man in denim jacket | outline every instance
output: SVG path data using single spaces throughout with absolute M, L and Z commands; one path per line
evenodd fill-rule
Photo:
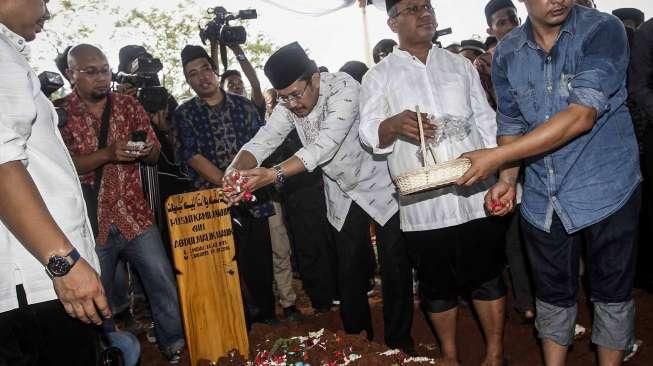
M 500 180 L 486 195 L 486 206 L 496 215 L 504 215 L 512 209 L 515 201 L 515 181 L 521 163 L 525 168 L 525 181 L 521 209 L 523 230 L 533 268 L 536 288 L 537 326 L 547 366 L 565 364 L 567 348 L 572 342 L 577 309 L 578 269 L 581 245 L 587 245 L 588 274 L 591 285 L 590 298 L 594 305 L 592 340 L 598 347 L 599 364 L 620 364 L 624 349 L 633 338 L 634 304 L 631 295 L 635 267 L 637 226 L 640 207 L 640 176 L 637 146 L 630 115 L 626 106 L 626 75 L 629 59 L 627 40 L 623 25 L 613 16 L 580 6 L 574 6 L 574 0 L 522 0 L 528 11 L 528 20 L 505 37 L 496 49 L 492 77 L 498 100 L 497 122 L 499 147 L 464 154 L 472 160 L 472 167 L 457 183 L 468 185 L 500 170 Z

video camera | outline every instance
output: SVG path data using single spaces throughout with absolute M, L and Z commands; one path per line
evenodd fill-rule
M 167 107 L 169 96 L 168 91 L 161 85 L 157 74 L 164 68 L 160 60 L 146 53 L 135 59 L 130 66 L 127 72 L 120 72 L 112 75 L 112 80 L 120 84 L 129 84 L 137 88 L 137 98 L 146 111 L 150 113 L 155 113 Z
M 208 10 L 208 13 L 214 15 L 214 18 L 203 28 L 200 27 L 200 37 L 205 46 L 207 41 L 216 42 L 223 45 L 239 45 L 246 43 L 246 29 L 242 26 L 230 26 L 229 21 L 239 19 L 245 20 L 257 18 L 257 13 L 255 9 L 240 10 L 237 14 L 227 12 L 224 7 L 218 6 Z
M 452 34 L 452 28 L 450 27 L 446 28 L 437 30 L 436 31 L 432 39 L 432 43 L 436 43 L 441 36 Z
M 61 75 L 55 72 L 45 71 L 37 75 L 41 85 L 41 90 L 48 98 L 55 92 L 64 86 L 64 81 Z

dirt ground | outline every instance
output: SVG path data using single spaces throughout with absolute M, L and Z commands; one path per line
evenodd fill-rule
M 250 344 L 253 350 L 260 344 L 265 345 L 278 339 L 303 334 L 325 328 L 326 332 L 334 333 L 342 329 L 338 309 L 334 308 L 326 314 L 314 315 L 307 297 L 301 290 L 299 281 L 295 281 L 298 292 L 298 306 L 306 319 L 300 324 L 294 324 L 283 321 L 280 325 L 273 327 L 255 324 L 250 334 Z M 511 366 L 528 366 L 543 365 L 533 326 L 529 324 L 524 324 L 512 309 L 509 298 L 505 337 L 506 357 Z M 634 290 L 634 296 L 637 308 L 636 326 L 637 338 L 642 339 L 645 343 L 638 355 L 627 364 L 631 366 L 653 365 L 653 295 L 641 290 Z M 479 365 L 483 355 L 483 341 L 481 331 L 470 309 L 463 305 L 459 310 L 458 333 L 459 354 L 463 365 Z M 420 356 L 437 358 L 439 354 L 437 342 L 416 302 L 416 308 L 412 332 Z M 383 339 L 382 305 L 378 285 L 370 299 L 374 326 L 374 343 L 366 345 L 365 349 L 374 354 L 384 349 Z M 569 354 L 568 365 L 596 365 L 595 356 L 590 341 L 591 336 L 587 335 L 576 342 Z M 159 353 L 154 346 L 141 337 L 142 351 L 141 366 L 168 365 L 167 361 Z M 579 323 L 590 329 L 590 309 L 584 298 L 580 298 Z M 361 358 L 349 364 L 353 365 L 374 365 L 378 363 L 367 359 L 364 353 Z M 344 342 L 368 343 L 361 338 L 348 337 Z M 186 354 L 180 365 L 191 365 Z M 357 344 L 357 349 L 361 351 L 361 345 Z

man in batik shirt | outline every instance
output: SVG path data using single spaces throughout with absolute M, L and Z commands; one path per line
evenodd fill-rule
M 174 119 L 178 133 L 180 146 L 177 155 L 181 163 L 188 166 L 192 184 L 195 189 L 207 189 L 221 186 L 224 172 L 241 147 L 254 136 L 262 124 L 256 106 L 249 100 L 241 96 L 224 92 L 219 86 L 217 74 L 217 66 L 204 49 L 199 46 L 186 46 L 182 51 L 181 56 L 184 74 L 188 83 L 197 95 L 180 105 L 176 111 Z M 267 218 L 275 212 L 270 203 L 261 203 L 232 208 L 232 214 L 237 220 L 234 226 L 235 237 L 238 248 L 238 262 L 244 285 L 246 302 L 249 310 L 249 320 L 255 322 L 276 323 L 274 298 L 272 286 L 273 276 L 271 243 Z M 260 202 L 263 196 L 255 192 Z
M 146 112 L 135 98 L 126 95 L 110 93 L 111 70 L 104 54 L 94 46 L 82 44 L 71 49 L 68 58 L 68 75 L 74 86 L 73 92 L 64 98 L 63 106 L 68 116 L 67 122 L 61 129 L 63 138 L 72 156 L 82 184 L 95 186 L 95 176 L 102 170 L 101 180 L 96 188 L 98 195 L 98 227 L 96 251 L 100 260 L 102 282 L 109 298 L 112 292 L 115 269 L 119 257 L 124 257 L 139 273 L 151 307 L 155 330 L 159 347 L 169 360 L 178 360 L 184 339 L 175 280 L 172 268 L 164 250 L 159 231 L 153 221 L 153 215 L 145 198 L 139 172 L 139 163 L 156 164 L 159 154 L 159 144 Z M 99 148 L 99 136 L 103 118 L 107 113 L 109 117 L 106 148 Z M 136 130 L 146 133 L 146 142 L 142 148 L 128 143 Z

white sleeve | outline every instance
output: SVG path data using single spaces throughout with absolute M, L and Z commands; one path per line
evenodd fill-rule
M 23 161 L 27 159 L 26 150 L 26 143 L 31 134 L 32 125 L 36 118 L 36 106 L 34 101 L 33 88 L 29 80 L 29 71 L 17 64 L 9 61 L 2 61 L 0 65 L 0 164 L 15 161 Z
M 309 172 L 322 165 L 329 162 L 335 156 L 355 122 L 358 116 L 359 84 L 352 78 L 347 76 L 342 79 L 334 81 L 332 88 L 328 93 L 326 103 L 326 115 L 324 120 L 320 122 L 320 126 L 317 138 L 314 142 L 305 146 L 295 154 L 303 163 L 305 167 Z
M 478 72 L 471 63 L 466 62 L 465 66 L 468 76 L 471 102 L 471 106 L 473 114 L 473 118 L 479 130 L 481 137 L 486 148 L 497 147 L 497 132 L 496 113 L 488 103 L 486 94 L 482 86 Z
M 257 165 L 259 165 L 279 147 L 294 127 L 293 123 L 287 118 L 286 113 L 290 113 L 285 108 L 277 107 L 267 120 L 266 124 L 262 126 L 251 140 L 244 145 L 241 149 L 250 152 L 257 159 Z
M 375 72 L 372 69 L 363 79 L 360 96 L 360 115 L 359 136 L 362 143 L 366 146 L 372 149 L 374 154 L 388 154 L 392 152 L 395 144 L 394 142 L 385 148 L 379 148 L 379 135 L 378 133 L 380 125 L 385 119 L 389 118 L 389 105 L 384 92 L 384 86 Z

